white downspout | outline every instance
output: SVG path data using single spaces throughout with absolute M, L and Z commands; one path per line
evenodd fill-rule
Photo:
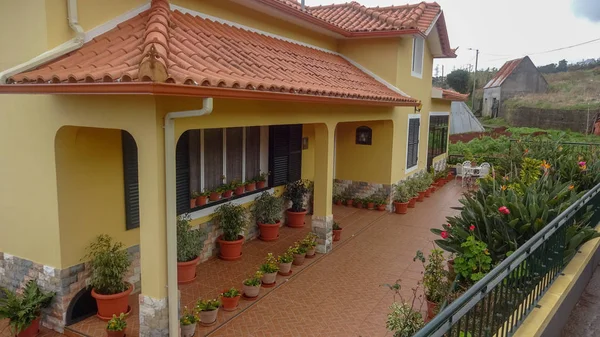
M 45 52 L 26 62 L 6 70 L 0 73 L 0 85 L 5 84 L 8 78 L 14 75 L 34 68 L 60 56 L 66 54 L 83 46 L 85 38 L 85 34 L 83 29 L 79 24 L 77 10 L 77 0 L 67 0 L 69 26 L 76 34 L 74 38 L 52 49 Z
M 178 312 L 178 295 L 177 272 L 177 241 L 176 220 L 177 216 L 176 207 L 176 153 L 175 136 L 174 119 L 181 118 L 196 117 L 206 115 L 212 113 L 213 107 L 213 98 L 204 98 L 202 109 L 167 113 L 165 117 L 165 173 L 166 195 L 166 214 L 167 248 L 167 268 L 168 276 L 167 280 L 168 294 L 169 330 L 169 336 L 178 336 L 179 321 Z

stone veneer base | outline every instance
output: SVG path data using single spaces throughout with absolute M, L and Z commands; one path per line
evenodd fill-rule
M 169 336 L 169 324 L 168 305 L 168 301 L 166 298 L 160 299 L 153 298 L 145 295 L 139 295 L 140 334 L 140 336 L 157 337 Z
M 333 241 L 333 234 L 332 230 L 333 224 L 333 215 L 323 216 L 318 216 L 312 215 L 312 231 L 318 236 L 317 243 L 316 251 L 323 254 L 331 251 L 333 247 L 332 243 Z

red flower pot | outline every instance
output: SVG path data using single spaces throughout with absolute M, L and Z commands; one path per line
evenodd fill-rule
M 424 192 L 424 197 L 425 197 L 429 198 L 431 195 L 431 188 L 427 188 Z
M 398 214 L 406 214 L 408 209 L 408 202 L 404 203 L 394 202 L 395 209 L 395 213 Z
M 225 198 L 229 198 L 233 195 L 233 191 L 232 190 L 228 190 L 224 192 L 223 191 L 222 197 Z
M 432 319 L 436 316 L 438 309 L 438 304 L 430 301 L 428 300 L 426 300 L 427 304 L 427 319 L 428 321 Z
M 339 206 L 340 205 L 342 205 L 342 201 L 341 200 L 337 200 L 336 199 L 335 204 Z
M 351 199 L 349 200 L 347 200 L 346 203 L 347 206 L 352 207 L 353 205 L 353 200 Z
M 221 299 L 222 307 L 224 311 L 233 311 L 237 309 L 241 295 L 239 295 L 235 297 L 226 297 L 222 296 Z M 227 290 L 222 291 L 225 292 L 229 290 Z
M 236 196 L 237 195 L 240 195 L 244 194 L 244 186 L 238 186 L 240 187 L 236 187 L 234 192 Z
M 377 208 L 378 211 L 385 211 L 386 209 L 386 205 L 378 205 Z
M 32 337 L 37 336 L 39 331 L 40 317 L 35 318 L 28 327 L 17 334 L 17 337 Z
M 418 196 L 416 201 L 419 202 L 423 202 L 425 197 L 425 193 L 427 192 L 423 191 L 422 192 L 418 192 Z
M 220 249 L 219 258 L 228 261 L 232 261 L 240 259 L 242 255 L 242 245 L 244 241 L 244 237 L 242 235 L 238 235 L 238 239 L 233 241 L 229 241 L 223 240 L 223 235 L 218 237 L 217 242 L 219 243 Z
M 200 259 L 199 256 L 194 259 L 190 261 L 184 262 L 177 262 L 177 274 L 178 284 L 184 284 L 192 282 L 196 277 L 196 267 Z
M 196 199 L 196 204 L 197 206 L 201 206 L 206 205 L 208 197 L 206 196 L 201 196 L 197 198 Z
M 266 181 L 258 181 L 256 184 L 256 188 L 259 189 L 265 188 L 266 186 Z
M 197 200 L 195 197 L 194 199 L 190 199 L 190 208 L 195 208 L 197 204 Z
M 211 192 L 209 198 L 210 201 L 216 201 L 220 200 L 221 196 L 221 194 L 217 192 Z
M 438 187 L 436 186 L 438 185 L 432 185 L 430 188 L 431 193 L 435 193 Z
M 256 184 L 254 183 L 250 183 L 245 185 L 245 190 L 249 192 L 256 190 Z
M 343 229 L 339 229 L 337 230 L 333 230 L 333 241 L 340 241 L 342 232 Z
M 125 331 L 108 331 L 107 329 L 107 337 L 124 337 L 125 335 Z
M 97 316 L 101 319 L 107 321 L 112 318 L 113 314 L 118 316 L 122 313 L 128 313 L 128 297 L 133 289 L 133 285 L 128 283 L 128 289 L 123 292 L 116 294 L 109 295 L 105 295 L 99 294 L 93 288 L 91 294 L 96 300 L 98 311 Z
M 289 209 L 286 211 L 287 215 L 287 224 L 289 227 L 296 228 L 300 228 L 304 227 L 305 221 L 305 216 L 307 213 L 306 209 L 301 212 L 295 212 L 289 210 Z
M 358 202 L 354 204 L 356 208 L 361 209 L 363 208 L 363 206 L 362 202 Z
M 259 238 L 263 241 L 273 241 L 278 239 L 279 235 L 280 222 L 279 221 L 275 224 L 266 224 L 258 223 L 260 234 Z
M 416 204 L 417 198 L 411 198 L 408 203 L 408 208 L 415 208 Z
M 375 206 L 374 202 L 370 202 L 368 203 L 367 204 L 367 208 L 371 210 L 375 208 Z

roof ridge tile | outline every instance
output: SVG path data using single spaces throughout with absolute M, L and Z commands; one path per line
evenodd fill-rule
M 143 56 L 139 66 L 139 76 L 146 81 L 161 82 L 165 82 L 169 76 L 168 71 L 169 44 L 171 24 L 170 21 L 171 12 L 168 0 L 152 0 L 144 33 L 144 38 L 142 50 Z

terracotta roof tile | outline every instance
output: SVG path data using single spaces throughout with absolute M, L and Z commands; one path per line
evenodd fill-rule
M 467 101 L 469 94 L 463 94 L 453 90 L 449 89 L 437 88 L 437 87 L 435 88 L 442 91 L 442 98 L 446 100 L 457 101 Z
M 170 11 L 166 0 L 153 0 L 150 9 L 127 21 L 87 43 L 80 49 L 33 70 L 12 76 L 6 81 L 10 84 L 47 83 L 153 82 L 265 91 L 389 102 L 415 103 L 414 99 L 401 95 L 361 70 L 339 55 L 271 37 L 177 11 Z
M 521 62 L 525 58 L 521 58 L 513 60 L 507 61 L 500 69 L 496 74 L 484 87 L 484 89 L 489 88 L 501 86 L 504 81 L 516 68 Z

